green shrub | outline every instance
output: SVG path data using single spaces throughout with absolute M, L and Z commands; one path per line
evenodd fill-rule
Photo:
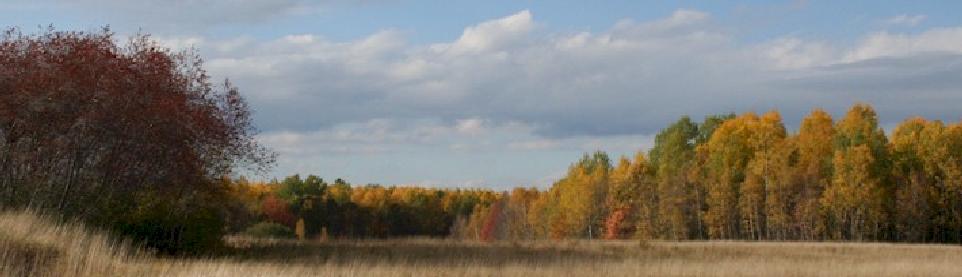
M 246 229 L 244 233 L 249 236 L 256 238 L 294 238 L 295 236 L 294 232 L 289 228 L 283 225 L 275 223 L 269 222 L 260 222 Z

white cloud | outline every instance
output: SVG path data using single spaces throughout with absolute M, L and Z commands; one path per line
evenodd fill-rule
M 662 19 L 649 22 L 637 23 L 630 19 L 625 19 L 618 22 L 613 28 L 617 31 L 629 31 L 648 35 L 653 34 L 659 34 L 676 31 L 687 27 L 698 26 L 707 22 L 710 18 L 709 14 L 700 11 L 680 9 L 673 12 L 669 17 Z
M 768 43 L 764 44 L 760 47 L 763 52 L 771 61 L 775 69 L 798 69 L 829 64 L 837 61 L 838 57 L 835 49 L 823 42 L 807 42 L 797 38 L 789 37 L 776 39 Z
M 890 18 L 884 21 L 886 24 L 893 25 L 916 26 L 926 19 L 928 17 L 925 15 L 910 15 L 902 14 Z
M 159 45 L 170 49 L 174 51 L 178 51 L 193 48 L 197 48 L 203 45 L 205 41 L 204 37 L 194 36 L 189 36 L 185 37 L 152 37 Z
M 867 37 L 854 49 L 848 52 L 843 60 L 845 62 L 852 62 L 883 57 L 895 57 L 915 55 L 918 54 L 936 52 L 957 54 L 962 52 L 962 27 L 954 27 L 952 28 L 937 28 L 925 31 L 919 34 L 914 35 L 884 32 L 875 33 Z
M 454 42 L 450 44 L 438 44 L 431 47 L 438 51 L 453 54 L 479 53 L 479 52 L 495 50 L 505 47 L 517 42 L 525 37 L 533 28 L 532 14 L 527 10 L 523 10 L 515 14 L 505 17 L 481 23 L 477 25 L 466 28 L 458 39 Z
M 283 41 L 291 44 L 298 45 L 309 44 L 315 42 L 315 36 L 307 34 L 303 34 L 301 35 L 288 35 L 283 37 L 282 39 Z
M 462 134 L 469 135 L 479 135 L 485 132 L 486 129 L 484 125 L 484 121 L 479 118 L 470 118 L 468 119 L 464 119 L 458 120 L 455 127 L 458 132 Z

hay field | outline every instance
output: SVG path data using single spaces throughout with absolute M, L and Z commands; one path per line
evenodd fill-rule
M 374 240 L 313 242 L 271 240 L 253 240 L 237 237 L 227 238 L 231 249 L 222 255 L 203 258 L 160 258 L 135 250 L 126 243 L 117 242 L 77 224 L 53 224 L 46 218 L 27 212 L 0 212 L 0 274 L 4 276 L 351 276 L 698 276 L 962 276 L 962 247 L 951 245 L 925 245 L 868 243 L 726 242 L 555 241 L 503 242 L 488 243 L 433 239 Z

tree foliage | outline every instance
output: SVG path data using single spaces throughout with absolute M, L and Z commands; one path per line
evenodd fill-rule
M 201 240 L 219 241 L 223 228 L 219 225 L 224 212 L 216 203 L 224 198 L 226 189 L 219 180 L 241 167 L 256 170 L 270 166 L 273 156 L 255 142 L 249 108 L 237 88 L 227 82 L 215 86 L 210 82 L 199 58 L 191 52 L 175 53 L 159 46 L 146 35 L 134 36 L 126 45 L 118 45 L 109 29 L 98 32 L 64 32 L 51 30 L 31 36 L 12 29 L 0 34 L 0 203 L 7 207 L 25 207 L 57 213 L 69 218 L 79 218 L 130 235 L 152 246 L 173 252 L 191 248 Z

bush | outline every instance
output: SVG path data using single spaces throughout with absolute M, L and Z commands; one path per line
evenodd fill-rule
M 226 233 L 224 220 L 226 213 L 222 207 L 217 206 L 218 201 L 196 195 L 180 199 L 190 204 L 180 203 L 176 200 L 151 195 L 147 197 L 137 198 L 136 207 L 124 216 L 119 217 L 120 221 L 110 224 L 116 232 L 162 254 L 173 255 L 181 254 L 188 255 L 195 255 L 215 253 L 223 247 L 222 237 Z
M 283 225 L 275 223 L 269 222 L 260 222 L 248 228 L 244 233 L 249 236 L 256 238 L 294 238 L 295 236 L 294 232 L 289 228 Z

